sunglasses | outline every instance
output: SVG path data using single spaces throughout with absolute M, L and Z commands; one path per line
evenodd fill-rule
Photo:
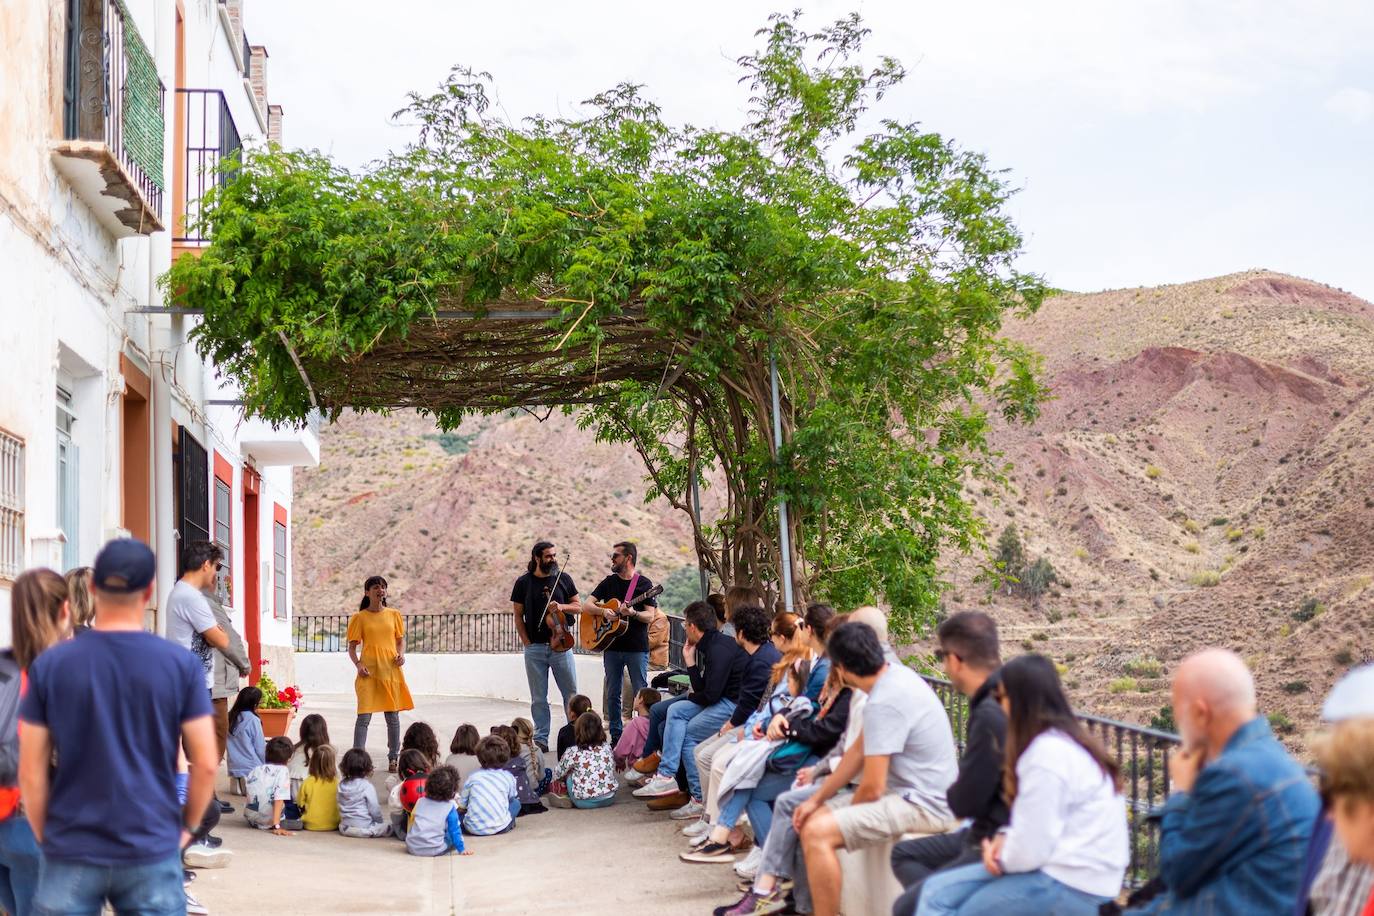
M 933 653 L 936 660 L 942 663 L 949 657 L 961 658 L 957 654 L 943 648 L 937 648 Z

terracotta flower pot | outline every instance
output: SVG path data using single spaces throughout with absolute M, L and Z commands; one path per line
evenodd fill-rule
M 295 710 L 290 708 L 260 708 L 256 711 L 261 721 L 264 737 L 269 738 L 285 736 L 295 715 Z

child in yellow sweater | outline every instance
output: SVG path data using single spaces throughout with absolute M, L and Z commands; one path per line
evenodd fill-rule
M 339 783 L 335 752 L 332 746 L 325 744 L 316 748 L 310 758 L 307 777 L 302 783 L 297 801 L 303 812 L 301 818 L 304 829 L 316 831 L 337 831 L 340 824 L 340 814 L 337 797 Z

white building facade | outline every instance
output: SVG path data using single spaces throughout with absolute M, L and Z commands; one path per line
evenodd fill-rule
M 199 198 L 241 149 L 280 139 L 282 108 L 267 101 L 267 51 L 246 36 L 244 0 L 8 0 L 0 26 L 0 299 L 0 602 L 0 644 L 8 644 L 11 582 L 25 568 L 45 565 L 61 571 L 91 563 L 102 542 L 125 533 L 146 540 L 158 554 L 160 574 L 148 625 L 161 633 L 167 622 L 157 610 L 176 578 L 181 544 L 208 538 L 224 546 L 229 560 L 221 590 L 256 663 L 267 661 L 279 683 L 292 680 L 290 531 L 293 467 L 318 464 L 318 426 L 278 430 L 243 415 L 236 390 L 199 356 L 187 337 L 197 318 L 163 312 L 170 303 L 156 282 L 177 257 L 195 257 L 213 231 L 197 224 Z

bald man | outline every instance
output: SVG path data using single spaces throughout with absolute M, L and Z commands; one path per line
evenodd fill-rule
M 1301 881 L 1306 846 L 1320 803 L 1305 772 L 1273 736 L 1266 718 L 1258 715 L 1253 678 L 1242 660 L 1230 651 L 1209 648 L 1188 657 L 1176 670 L 1172 686 L 1173 707 L 1184 745 L 1168 762 L 1173 791 L 1163 808 L 1160 845 L 1160 870 L 1167 892 L 1138 913 L 1279 914 L 1293 910 Z

